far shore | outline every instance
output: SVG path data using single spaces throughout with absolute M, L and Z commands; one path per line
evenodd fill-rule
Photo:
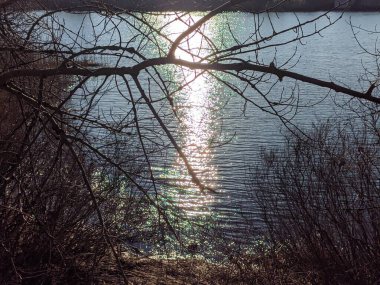
M 211 11 L 227 1 L 223 0 L 216 0 L 212 1 L 198 0 L 186 1 L 182 0 L 164 1 L 155 0 L 135 1 L 108 0 L 104 1 L 105 5 L 100 7 L 97 5 L 85 5 L 85 1 L 73 0 L 68 0 L 64 1 L 58 0 L 53 1 L 49 0 L 42 0 L 43 5 L 47 10 L 61 9 L 73 11 L 93 11 L 110 9 L 111 10 L 120 11 L 125 10 L 131 12 L 171 12 L 175 11 L 198 12 L 202 12 Z M 270 1 L 247 1 L 241 4 L 233 6 L 223 11 L 258 12 L 272 11 L 275 12 L 314 12 L 335 10 L 338 11 L 363 12 L 380 12 L 380 1 L 376 0 L 357 0 L 354 4 L 337 6 L 336 1 L 332 0 L 311 1 L 301 4 L 291 1 L 280 5 L 276 5 Z

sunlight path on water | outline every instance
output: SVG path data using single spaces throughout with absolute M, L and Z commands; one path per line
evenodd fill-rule
M 217 188 L 218 172 L 214 160 L 213 150 L 211 146 L 216 133 L 217 122 L 214 110 L 216 103 L 213 94 L 214 82 L 207 73 L 185 69 L 181 69 L 177 79 L 187 86 L 187 87 L 177 92 L 174 96 L 175 107 L 180 120 L 181 145 L 199 179 L 208 187 Z M 167 190 L 172 199 L 185 211 L 188 216 L 210 215 L 212 212 L 210 208 L 215 201 L 215 197 L 210 193 L 202 193 L 191 181 L 191 177 L 188 175 L 187 170 L 180 157 L 177 156 L 173 166 L 174 170 L 174 178 L 176 187 Z M 181 59 L 194 62 L 200 60 L 200 58 L 208 54 L 209 48 L 205 34 L 210 34 L 208 24 L 183 41 L 180 46 L 176 51 L 175 56 Z M 174 21 L 176 16 L 172 15 L 169 21 L 173 21 L 167 28 L 167 34 L 173 40 L 202 16 L 189 15 L 178 20 Z

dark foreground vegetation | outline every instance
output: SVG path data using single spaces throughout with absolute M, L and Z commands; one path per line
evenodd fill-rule
M 120 15 L 102 2 L 91 3 L 103 11 L 101 23 L 91 18 L 90 24 L 94 35 L 84 39 L 83 25 L 76 30 L 67 28 L 54 11 L 38 14 L 24 13 L 19 7 L 29 11 L 39 3 L 2 0 L 0 6 L 0 284 L 288 284 L 380 284 L 380 252 L 379 73 L 366 71 L 360 90 L 291 72 L 292 65 L 279 64 L 274 57 L 271 62 L 259 61 L 259 53 L 313 36 L 335 23 L 329 14 L 323 13 L 310 22 L 313 28 L 311 33 L 303 30 L 308 23 L 299 23 L 289 29 L 274 26 L 271 36 L 259 36 L 262 21 L 243 44 L 234 37 L 232 28 L 226 30 L 234 40 L 230 46 L 214 44 L 201 30 L 201 26 L 217 13 L 230 8 L 229 4 L 205 16 L 198 22 L 188 21 L 187 28 L 172 40 L 142 14 Z M 164 159 L 165 150 L 174 148 L 188 173 L 190 183 L 199 189 L 199 196 L 215 190 L 203 183 L 184 152 L 178 136 L 167 127 L 168 118 L 179 124 L 174 106 L 177 92 L 185 87 L 187 82 L 174 83 L 160 67 L 173 65 L 187 72 L 195 70 L 210 74 L 223 85 L 242 97 L 242 105 L 250 104 L 279 118 L 289 130 L 282 149 L 264 151 L 261 163 L 255 166 L 249 181 L 253 199 L 260 209 L 265 225 L 263 234 L 243 237 L 250 243 L 232 243 L 213 227 L 203 227 L 187 219 L 178 206 L 165 200 L 160 190 L 160 180 L 156 179 L 152 157 L 158 154 Z M 260 83 L 283 84 L 283 80 L 292 80 L 297 84 L 307 83 L 336 92 L 350 99 L 346 105 L 354 115 L 341 123 L 327 122 L 305 131 L 293 125 L 288 116 L 298 105 L 303 94 L 292 92 L 279 98 L 263 90 Z M 128 113 L 119 117 L 100 112 L 98 102 L 116 88 L 122 103 L 128 106 Z M 195 30 L 208 45 L 187 50 L 194 61 L 177 60 L 176 51 L 187 47 Z M 129 40 L 101 42 L 105 34 L 119 34 L 121 24 L 138 33 Z M 116 58 L 116 63 L 105 66 L 94 63 L 83 56 L 106 56 Z M 216 253 L 207 259 L 202 255 L 208 246 L 214 248 Z M 279 34 L 288 35 L 286 42 L 270 42 Z M 156 51 L 157 57 L 143 49 L 148 41 Z M 257 55 L 257 59 L 244 60 L 242 55 L 249 52 Z M 192 236 L 183 228 L 183 222 L 191 224 Z M 378 67 L 379 51 L 370 52 Z M 329 20 L 325 25 L 315 25 L 322 16 Z M 151 251 L 143 252 L 138 244 L 150 245 Z M 150 93 L 151 88 L 161 90 L 160 94 Z M 188 15 L 171 14 L 181 20 Z M 254 91 L 255 98 L 246 91 L 250 88 Z M 258 105 L 259 99 L 265 99 L 265 105 Z
M 308 140 L 292 135 L 287 136 L 284 149 L 264 153 L 263 162 L 254 173 L 253 177 L 257 198 L 264 215 L 265 221 L 268 226 L 272 244 L 277 244 L 286 257 L 288 265 L 293 264 L 293 269 L 317 276 L 320 284 L 377 284 L 380 280 L 379 268 L 380 264 L 380 209 L 379 150 L 378 115 L 366 117 L 366 121 L 352 120 L 345 125 L 328 123 L 317 126 L 309 134 Z

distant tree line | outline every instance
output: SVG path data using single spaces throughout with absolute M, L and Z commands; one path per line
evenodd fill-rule
M 359 10 L 363 11 L 368 10 L 380 9 L 380 1 L 374 0 L 322 0 L 318 1 L 304 0 L 262 0 L 260 1 L 233 1 L 238 3 L 228 9 L 232 10 L 255 11 L 264 11 L 268 9 L 272 9 L 278 11 L 311 11 L 330 10 L 335 8 L 355 10 Z M 146 0 L 142 1 L 136 0 L 105 0 L 103 4 L 115 6 L 113 7 L 132 10 L 155 11 L 176 10 L 212 10 L 226 2 L 223 0 L 173 0 L 169 1 L 153 0 Z M 86 1 L 75 0 L 45 0 L 41 1 L 46 5 L 47 8 L 71 8 L 75 7 L 86 6 Z M 87 1 L 89 3 L 92 1 Z

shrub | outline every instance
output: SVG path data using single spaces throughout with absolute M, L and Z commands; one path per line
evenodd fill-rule
M 376 126 L 377 119 L 372 118 L 372 124 L 358 125 L 357 120 L 343 127 L 328 123 L 317 126 L 309 132 L 307 138 L 291 134 L 287 135 L 284 149 L 280 151 L 266 151 L 263 155 L 261 164 L 257 166 L 252 179 L 252 188 L 255 192 L 258 204 L 262 212 L 272 245 L 280 247 L 290 266 L 306 274 L 316 274 L 321 282 L 332 283 L 347 282 L 353 284 L 372 284 L 379 281 L 380 255 L 380 205 L 379 138 Z

